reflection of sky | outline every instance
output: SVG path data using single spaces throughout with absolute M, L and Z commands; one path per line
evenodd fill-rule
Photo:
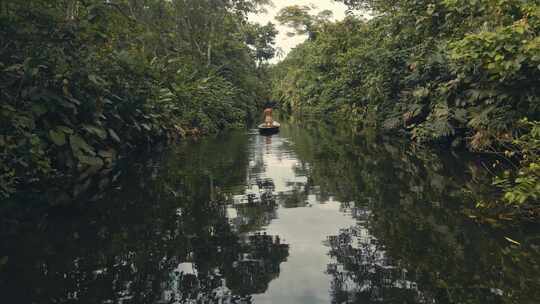
M 307 183 L 307 177 L 303 176 L 294 176 L 294 169 L 298 164 L 297 160 L 287 159 L 277 159 L 271 154 L 266 154 L 264 160 L 266 167 L 266 171 L 264 175 L 274 180 L 275 186 L 277 192 L 284 192 L 292 188 L 287 184 L 294 183 L 299 183 L 303 184 Z
M 331 260 L 327 254 L 329 249 L 321 244 L 328 236 L 336 234 L 339 229 L 352 226 L 356 223 L 351 217 L 339 211 L 339 202 L 334 202 L 328 204 L 314 205 L 313 207 L 288 209 L 282 208 L 278 210 L 278 218 L 272 222 L 266 230 L 268 234 L 279 235 L 285 243 L 290 243 L 290 255 L 287 261 L 281 265 L 281 272 L 279 278 L 271 282 L 269 289 L 264 295 L 254 296 L 256 304 L 265 303 L 331 303 L 329 292 L 330 286 L 330 277 L 324 273 Z
M 293 183 L 303 184 L 307 183 L 307 176 L 297 176 L 294 170 L 300 163 L 288 146 L 285 139 L 278 136 L 268 137 L 257 136 L 254 140 L 253 146 L 254 152 L 254 161 L 249 163 L 255 164 L 251 168 L 250 177 L 263 178 L 271 178 L 274 183 L 276 192 L 285 192 L 293 189 L 289 185 Z
M 321 202 L 318 195 L 311 194 L 306 197 L 311 207 L 295 208 L 288 208 L 278 207 L 277 216 L 265 230 L 269 235 L 279 235 L 283 242 L 291 245 L 287 262 L 281 264 L 280 276 L 271 282 L 268 291 L 264 294 L 254 296 L 254 303 L 330 303 L 330 276 L 326 275 L 325 270 L 332 259 L 327 255 L 329 248 L 323 245 L 328 236 L 337 234 L 340 229 L 352 226 L 356 223 L 350 215 L 340 211 L 340 203 L 335 201 Z M 295 169 L 300 163 L 291 149 L 291 144 L 278 134 L 270 138 L 254 135 L 251 147 L 252 151 L 252 158 L 249 175 L 250 179 L 263 178 L 271 178 L 275 185 L 275 192 L 285 194 L 290 193 L 295 185 L 307 185 L 307 176 L 297 176 Z

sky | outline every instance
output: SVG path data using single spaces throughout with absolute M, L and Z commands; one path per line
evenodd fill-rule
M 268 12 L 250 16 L 251 21 L 263 24 L 270 22 L 274 23 L 278 27 L 279 33 L 276 39 L 276 46 L 282 49 L 284 55 L 288 54 L 289 51 L 297 45 L 303 42 L 308 37 L 304 36 L 287 37 L 287 32 L 292 31 L 286 27 L 279 26 L 277 21 L 274 19 L 280 9 L 287 6 L 296 5 L 305 5 L 314 4 L 317 8 L 312 12 L 315 13 L 324 10 L 329 10 L 333 11 L 335 20 L 342 20 L 345 16 L 346 6 L 341 3 L 334 2 L 333 0 L 272 0 L 273 4 L 273 7 L 267 7 L 267 11 Z M 272 61 L 277 61 L 284 58 L 276 58 Z

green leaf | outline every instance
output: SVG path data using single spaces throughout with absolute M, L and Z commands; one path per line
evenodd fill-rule
M 76 112 L 77 108 L 73 103 L 72 103 L 65 100 L 61 100 L 63 101 L 58 102 L 59 105 L 65 108 L 75 110 Z
M 91 73 L 88 77 L 89 80 L 96 85 L 100 86 L 102 82 L 100 78 L 96 75 L 92 74 Z
M 105 140 L 107 137 L 107 132 L 102 128 L 94 126 L 88 125 L 84 125 L 83 128 L 90 133 L 99 137 L 100 139 Z
M 149 131 L 151 130 L 151 126 L 145 123 L 141 123 L 143 124 L 139 124 L 146 130 Z
M 454 110 L 454 117 L 457 121 L 461 123 L 466 124 L 468 120 L 468 114 L 467 110 L 460 108 Z
M 58 126 L 57 129 L 65 133 L 65 134 L 69 134 L 70 135 L 74 133 L 73 129 L 70 128 L 65 126 Z
M 66 137 L 64 133 L 59 130 L 55 130 L 50 130 L 49 133 L 49 137 L 54 144 L 58 146 L 62 146 L 66 144 Z
M 117 134 L 113 129 L 108 129 L 110 137 L 115 141 L 119 143 L 121 142 L 121 140 L 119 136 Z
M 103 167 L 104 163 L 102 159 L 98 157 L 88 156 L 84 155 L 80 155 L 77 157 L 81 164 L 87 165 L 91 167 Z
M 96 154 L 93 148 L 81 137 L 77 135 L 70 135 L 69 139 L 73 154 L 79 159 L 82 156 L 84 156 L 84 153 L 88 154 L 92 156 L 95 156 Z
M 33 113 L 38 117 L 44 115 L 48 111 L 46 107 L 46 106 L 40 103 L 34 103 L 31 108 Z
M 429 96 L 429 89 L 422 87 L 418 88 L 413 91 L 413 96 L 416 98 L 421 99 L 419 98 L 424 98 L 428 96 Z

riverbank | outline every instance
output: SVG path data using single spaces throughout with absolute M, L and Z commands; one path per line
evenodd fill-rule
M 540 214 L 540 149 L 539 143 L 540 97 L 540 46 L 538 38 L 540 31 L 540 6 L 536 3 L 517 1 L 505 1 L 504 5 L 494 5 L 490 0 L 471 3 L 464 1 L 436 1 L 432 2 L 384 1 L 346 1 L 351 9 L 367 9 L 371 11 L 371 19 L 351 14 L 342 21 L 332 22 L 313 14 L 309 7 L 292 6 L 283 10 L 281 23 L 298 32 L 302 29 L 309 32 L 309 39 L 297 47 L 281 62 L 272 68 L 273 97 L 289 113 L 314 113 L 340 121 L 348 121 L 353 129 L 374 128 L 383 133 L 404 135 L 416 144 L 422 146 L 436 145 L 452 149 L 464 149 L 481 153 L 497 153 L 505 162 L 486 169 L 494 172 L 494 189 L 502 193 L 497 200 L 477 204 L 493 210 L 500 208 L 517 210 L 515 217 L 538 221 Z

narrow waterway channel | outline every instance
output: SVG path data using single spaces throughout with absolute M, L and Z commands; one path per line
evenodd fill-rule
M 540 233 L 532 229 L 511 230 L 476 224 L 466 213 L 482 196 L 489 180 L 482 161 L 469 155 L 416 148 L 393 139 L 372 138 L 367 134 L 353 136 L 342 128 L 318 124 L 285 122 L 279 134 L 268 137 L 253 131 L 229 132 L 218 137 L 186 142 L 130 163 L 116 179 L 114 186 L 92 202 L 52 208 L 48 215 L 37 218 L 22 211 L 2 222 L 0 253 L 0 294 L 4 303 L 273 303 L 279 304 L 354 303 L 537 303 L 540 299 Z M 520 245 L 512 244 L 508 239 L 519 241 Z

